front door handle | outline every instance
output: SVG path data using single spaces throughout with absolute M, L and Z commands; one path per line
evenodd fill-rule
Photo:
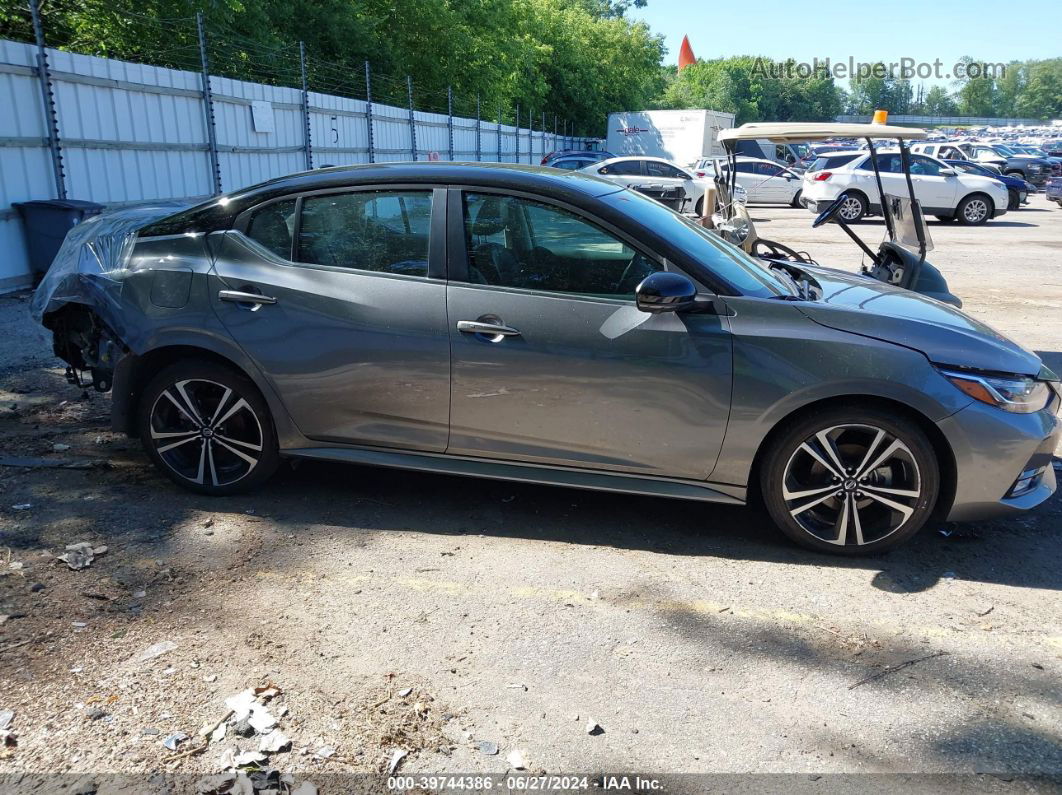
M 276 304 L 278 300 L 274 297 L 268 296 L 257 293 L 233 290 L 220 290 L 218 294 L 219 300 L 236 303 L 251 304 Z
M 481 334 L 488 336 L 498 337 L 519 336 L 521 332 L 514 328 L 498 323 L 494 323 L 478 321 L 458 321 L 457 328 L 460 332 L 466 333 Z

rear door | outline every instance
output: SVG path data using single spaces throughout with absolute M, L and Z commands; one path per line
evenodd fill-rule
M 210 284 L 211 300 L 222 323 L 266 377 L 304 436 L 317 440 L 442 452 L 448 443 L 449 347 L 446 318 L 444 234 L 432 230 L 445 224 L 445 191 L 419 186 L 382 186 L 283 198 L 251 209 L 240 216 L 235 229 L 223 234 Z
M 634 306 L 634 288 L 646 275 L 665 266 L 627 238 L 583 214 L 540 198 L 470 189 L 458 198 L 451 191 L 451 208 L 448 242 L 451 279 L 447 288 L 452 352 L 451 437 L 448 453 L 555 465 L 705 479 L 715 464 L 728 417 L 731 382 L 731 340 L 725 317 L 705 314 L 645 314 Z

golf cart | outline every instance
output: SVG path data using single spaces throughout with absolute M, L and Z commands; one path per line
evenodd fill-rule
M 820 123 L 747 123 L 740 127 L 719 131 L 719 140 L 725 150 L 728 167 L 725 173 L 716 177 L 721 210 L 713 217 L 714 227 L 726 239 L 752 255 L 798 271 L 800 265 L 818 265 L 806 252 L 798 252 L 782 243 L 759 237 L 745 207 L 728 199 L 734 192 L 739 141 L 766 139 L 774 143 L 817 142 L 840 137 L 866 139 L 874 170 L 887 236 L 875 253 L 838 215 L 847 198 L 846 192 L 841 194 L 814 219 L 812 226 L 816 228 L 832 221 L 838 225 L 870 259 L 862 267 L 863 275 L 961 307 L 961 300 L 950 292 L 945 279 L 925 258 L 932 244 L 912 183 L 910 154 L 907 141 L 926 138 L 925 130 L 880 124 Z M 907 196 L 892 196 L 884 190 L 876 156 L 875 141 L 897 141 L 907 189 Z

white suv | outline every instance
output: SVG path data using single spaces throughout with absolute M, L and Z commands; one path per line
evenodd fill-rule
M 933 215 L 943 221 L 958 220 L 965 225 L 979 225 L 1006 212 L 1009 198 L 1006 185 L 990 177 L 959 173 L 939 160 L 921 154 L 911 154 L 911 178 L 916 197 L 925 215 Z M 849 196 L 837 216 L 847 223 L 853 223 L 870 213 L 880 213 L 881 201 L 869 152 L 861 152 L 859 156 L 836 168 L 807 172 L 803 179 L 803 197 L 806 207 L 813 212 L 821 212 L 843 192 Z M 907 197 L 909 192 L 898 151 L 889 150 L 877 152 L 877 163 L 883 187 L 888 195 Z

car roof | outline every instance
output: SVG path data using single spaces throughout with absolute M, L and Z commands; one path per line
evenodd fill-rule
M 587 200 L 621 190 L 614 182 L 581 171 L 566 171 L 549 167 L 517 164 L 436 161 L 432 162 L 403 162 L 330 167 L 286 175 L 212 199 L 150 225 L 141 230 L 142 236 L 176 234 L 191 230 L 206 232 L 229 228 L 238 214 L 260 203 L 289 194 L 339 189 L 377 183 L 407 184 L 468 185 L 490 188 L 526 190 L 579 204 Z
M 663 163 L 681 168 L 680 166 L 664 158 L 646 155 L 629 155 L 616 156 L 600 162 L 601 164 L 625 161 L 634 160 L 643 160 Z

